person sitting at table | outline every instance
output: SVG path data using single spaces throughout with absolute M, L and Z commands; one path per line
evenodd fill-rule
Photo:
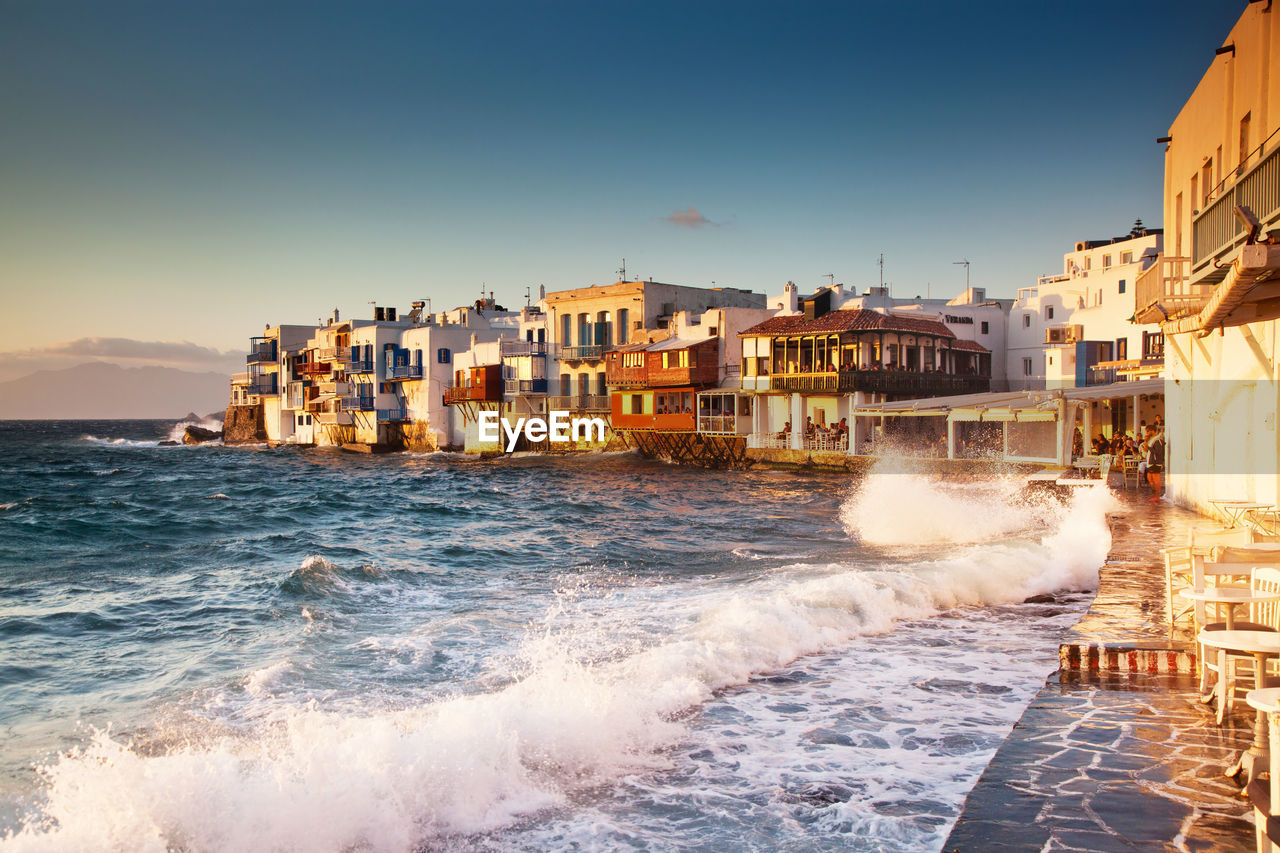
M 782 439 L 788 439 L 792 430 L 792 426 L 790 421 L 786 421 L 781 431 L 777 434 L 777 438 Z
M 809 438 L 813 438 L 815 431 L 815 426 L 811 416 L 806 418 L 805 431 L 805 436 Z

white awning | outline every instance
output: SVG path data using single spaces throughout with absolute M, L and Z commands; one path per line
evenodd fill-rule
M 1037 416 L 1053 417 L 1059 401 L 1084 402 L 1107 399 L 1127 399 L 1138 395 L 1164 394 L 1164 379 L 1149 379 L 1075 388 L 998 392 L 927 398 L 861 405 L 854 408 L 853 416 L 949 416 L 955 413 L 956 419 L 1029 420 Z

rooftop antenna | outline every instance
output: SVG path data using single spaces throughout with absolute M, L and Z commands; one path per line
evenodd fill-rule
M 883 275 L 884 262 L 883 253 L 881 253 L 878 257 L 877 263 L 879 267 L 879 285 L 882 292 L 883 292 L 885 285 Z
M 622 282 L 627 280 L 626 268 L 625 263 L 625 256 L 622 260 L 622 265 L 620 269 L 615 272 L 619 275 Z
M 825 274 L 820 277 L 825 277 L 829 279 L 829 287 L 834 287 L 834 276 L 833 272 L 828 274 Z
M 531 286 L 526 286 L 526 307 L 531 307 Z
M 966 259 L 952 263 L 955 265 L 962 265 L 965 267 L 966 281 L 966 292 L 969 288 L 969 274 L 970 262 Z

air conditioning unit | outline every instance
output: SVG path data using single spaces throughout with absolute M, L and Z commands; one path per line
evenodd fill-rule
M 1084 340 L 1084 332 L 1082 324 L 1071 324 L 1066 326 L 1067 342 L 1072 343 Z
M 1067 327 L 1053 327 L 1045 329 L 1045 344 L 1063 344 L 1067 342 Z

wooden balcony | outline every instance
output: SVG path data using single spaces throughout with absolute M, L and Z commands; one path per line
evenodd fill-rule
M 467 402 L 498 402 L 502 399 L 501 386 L 471 385 L 455 386 L 445 389 L 444 396 L 444 405 L 452 405 Z
M 858 370 L 800 374 L 773 374 L 768 378 L 768 391 L 814 394 L 837 394 L 859 392 L 879 394 L 900 398 L 932 397 L 985 392 L 990 389 L 990 377 L 973 374 L 920 373 L 900 370 Z M 757 383 L 753 388 L 747 388 L 744 378 L 744 390 L 762 390 Z
M 327 374 L 331 372 L 333 365 L 329 363 L 321 362 L 301 362 L 297 364 L 297 369 L 300 373 L 310 375 Z
M 1135 321 L 1139 323 L 1152 323 L 1161 322 L 1169 317 L 1199 311 L 1207 300 L 1213 285 L 1192 285 L 1189 276 L 1190 258 L 1159 255 L 1154 263 L 1135 279 Z

